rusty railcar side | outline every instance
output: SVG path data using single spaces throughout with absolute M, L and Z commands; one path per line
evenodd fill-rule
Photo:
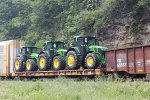
M 142 46 L 127 48 L 111 50 L 105 52 L 106 62 L 107 60 L 106 65 L 106 72 L 126 72 L 130 74 L 150 74 L 150 45 L 145 45 L 147 46 Z

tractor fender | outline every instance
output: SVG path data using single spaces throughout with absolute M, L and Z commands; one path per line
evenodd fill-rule
M 37 63 L 38 60 L 39 54 L 35 53 L 32 53 L 29 59 L 34 59 Z
M 38 59 L 40 55 L 44 53 L 46 56 L 47 58 L 48 56 L 47 52 L 43 52 L 45 51 L 41 52 L 40 52 L 38 56 Z
M 89 52 L 87 53 L 94 53 L 96 56 L 97 54 L 97 56 L 102 64 L 105 64 L 106 63 L 106 59 L 105 59 L 104 55 L 103 55 L 98 51 L 100 50 L 94 50 L 96 49 L 100 49 L 102 48 L 92 47 L 94 48 L 89 48 Z M 86 53 L 86 55 L 87 55 L 87 54 Z
M 33 53 L 29 56 L 32 56 L 29 58 L 38 58 L 39 54 L 35 53 Z
M 56 52 L 55 56 L 65 56 L 65 55 L 67 51 L 66 49 L 58 49 Z
M 75 47 L 71 47 L 73 48 L 68 49 L 66 53 L 66 55 L 69 51 L 73 50 L 74 51 L 79 55 L 80 53 L 79 48 Z
M 94 53 L 94 51 L 88 51 L 90 52 L 86 52 L 85 56 L 86 55 L 89 53 Z

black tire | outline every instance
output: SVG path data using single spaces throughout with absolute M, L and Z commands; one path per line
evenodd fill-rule
M 52 71 L 53 70 L 64 70 L 66 65 L 65 60 L 63 57 L 59 56 L 55 56 L 53 59 Z M 59 66 L 55 65 L 55 62 L 54 64 L 55 60 L 58 60 L 59 64 L 57 65 Z
M 78 64 L 78 60 L 76 52 L 71 50 L 71 52 L 70 50 L 67 54 L 66 61 L 66 66 L 68 70 L 73 70 L 81 68 L 80 67 Z M 73 65 L 69 65 L 68 60 L 68 58 L 71 54 L 74 58 L 74 64 Z
M 41 55 L 40 53 L 38 65 L 38 69 L 41 71 L 46 71 L 50 69 L 49 67 L 48 60 L 46 57 L 46 56 L 43 52 Z M 42 62 L 45 64 L 41 65 L 40 63 L 41 59 L 40 61 L 41 57 L 44 61 Z
M 38 69 L 36 64 L 35 60 L 31 59 L 28 59 L 26 62 L 26 71 L 36 71 Z M 29 64 L 31 65 L 28 65 Z
M 88 69 L 94 69 L 98 68 L 98 67 L 100 64 L 100 62 L 97 56 L 98 55 L 96 55 L 92 53 L 88 53 L 85 58 L 85 67 Z M 89 56 L 90 57 L 93 59 L 93 63 L 90 65 L 89 66 L 87 59 L 88 61 Z
M 25 63 L 24 65 L 25 62 L 24 61 L 19 58 L 21 57 L 17 57 L 15 60 L 14 71 L 16 72 L 20 72 L 25 71 Z

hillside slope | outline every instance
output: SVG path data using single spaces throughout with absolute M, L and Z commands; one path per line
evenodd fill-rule
M 132 23 L 132 19 L 130 18 L 128 18 L 116 19 L 113 25 L 114 26 L 109 27 L 106 32 L 103 36 L 103 41 L 102 39 L 101 44 L 105 45 L 105 46 L 110 48 L 108 49 L 121 48 L 136 46 L 145 45 L 150 45 L 150 16 L 148 19 L 144 19 L 141 23 L 143 23 L 143 25 L 142 29 L 139 30 L 135 32 L 133 32 L 131 28 L 127 28 L 126 24 L 128 24 Z M 144 21 L 146 22 L 143 22 Z
M 150 44 L 150 0 L 0 0 L 0 8 L 4 8 L 0 10 L 0 40 L 17 39 L 22 39 L 26 41 L 30 45 L 42 46 L 43 42 L 46 40 L 52 41 L 53 40 L 57 40 L 66 42 L 67 46 L 69 46 L 69 44 L 72 39 L 73 35 L 83 35 L 94 36 L 98 37 L 101 45 L 106 46 L 110 49 L 126 47 L 138 45 L 143 45 Z

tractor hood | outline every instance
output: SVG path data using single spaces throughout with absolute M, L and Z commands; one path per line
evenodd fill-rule
M 95 45 L 92 45 L 88 47 L 91 48 L 89 49 L 95 48 L 102 49 L 100 50 L 105 51 L 109 49 L 107 47 Z
M 33 58 L 38 58 L 38 54 L 36 53 L 32 53 L 31 56 Z
M 61 56 L 65 56 L 65 55 L 67 51 L 66 49 L 58 49 L 56 53 L 56 54 Z
M 67 50 L 65 49 L 58 49 L 57 52 L 67 52 Z

